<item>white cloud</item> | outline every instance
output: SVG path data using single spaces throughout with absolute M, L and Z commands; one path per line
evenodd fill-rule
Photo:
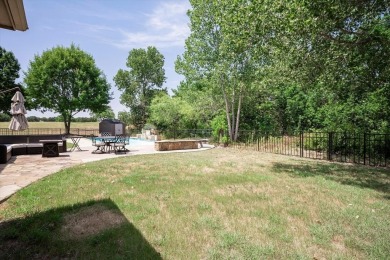
M 79 28 L 81 28 L 83 29 L 79 32 L 82 33 L 85 31 L 91 32 L 94 33 L 105 32 L 109 31 L 114 32 L 119 30 L 112 27 L 104 25 L 95 24 L 91 24 L 79 22 L 71 21 L 74 24 Z
M 105 21 L 130 21 L 134 19 L 134 15 L 130 12 L 125 10 L 121 10 L 115 9 L 110 7 L 109 1 L 104 4 L 103 2 L 95 1 L 76 1 L 76 3 L 63 5 L 62 9 L 67 9 L 69 13 L 75 13 L 82 17 L 86 17 L 94 19 L 99 19 Z
M 188 22 L 187 11 L 190 7 L 189 3 L 185 1 L 180 1 L 176 2 L 163 2 L 155 7 L 152 12 L 147 14 L 137 13 L 138 17 L 133 13 L 132 18 L 145 22 L 138 23 L 134 26 L 135 23 L 124 23 L 115 26 L 109 23 L 87 23 L 79 21 L 71 21 L 75 26 L 73 31 L 69 33 L 87 36 L 105 44 L 108 44 L 120 49 L 143 48 L 150 46 L 155 46 L 159 48 L 184 46 L 184 42 L 190 32 Z M 93 16 L 98 17 L 107 21 L 106 18 L 114 16 L 114 10 L 107 10 L 106 15 L 99 12 L 86 11 L 81 11 L 86 16 Z M 126 21 L 131 17 L 123 14 L 123 12 L 118 12 L 116 19 Z M 125 28 L 124 24 L 128 24 Z
M 125 29 L 121 29 L 120 32 L 123 37 L 120 41 L 113 42 L 113 45 L 119 48 L 123 48 L 127 49 L 137 47 L 143 47 L 151 45 L 162 48 L 166 47 L 183 46 L 185 38 L 186 39 L 190 32 L 188 25 L 188 19 L 186 15 L 187 11 L 190 7 L 188 3 L 184 2 L 176 3 L 169 3 L 165 2 L 156 7 L 151 14 L 145 14 L 146 19 L 144 31 L 138 32 L 129 31 Z

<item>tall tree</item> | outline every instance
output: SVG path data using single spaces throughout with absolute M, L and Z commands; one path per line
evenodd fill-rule
M 95 113 L 91 112 L 90 115 L 95 121 L 100 121 L 104 119 L 113 119 L 115 118 L 115 114 L 113 110 L 110 106 L 107 106 L 105 110 L 104 111 Z
M 387 0 L 341 1 L 323 1 L 243 0 L 209 1 L 191 0 L 192 9 L 189 13 L 191 24 L 191 34 L 186 42 L 186 51 L 177 61 L 176 70 L 185 76 L 187 81 L 193 82 L 203 78 L 211 81 L 224 97 L 227 120 L 231 133 L 236 132 L 239 120 L 248 116 L 240 112 L 252 112 L 247 105 L 248 94 L 255 91 L 270 95 L 264 98 L 262 93 L 258 103 L 264 102 L 264 106 L 258 106 L 259 112 L 269 113 L 258 119 L 265 124 L 273 117 L 277 117 L 274 126 L 285 132 L 298 129 L 321 128 L 332 130 L 376 130 L 389 131 L 390 105 L 390 18 L 390 9 Z M 245 109 L 240 111 L 240 100 Z
M 9 90 L 16 87 L 15 81 L 19 76 L 20 66 L 18 61 L 15 57 L 13 53 L 5 50 L 4 48 L 0 47 L 0 92 Z M 14 92 L 5 92 L 0 95 L 1 100 L 0 105 L 0 112 L 9 114 L 10 108 L 10 101 Z
M 36 55 L 30 64 L 24 80 L 27 86 L 26 91 L 33 107 L 44 111 L 51 111 L 59 113 L 62 116 L 66 131 L 66 134 L 70 132 L 71 121 L 74 115 L 82 111 L 89 110 L 95 113 L 103 112 L 107 107 L 110 100 L 110 86 L 107 82 L 103 73 L 95 64 L 93 57 L 72 44 L 69 48 L 59 46 L 43 52 L 42 55 Z
M 191 33 L 186 41 L 185 52 L 182 57 L 179 57 L 176 63 L 176 68 L 177 72 L 184 75 L 188 81 L 197 81 L 207 78 L 214 83 L 214 86 L 218 89 L 224 103 L 224 108 L 227 121 L 229 135 L 231 140 L 236 140 L 238 135 L 242 106 L 246 92 L 250 89 L 254 74 L 254 68 L 259 64 L 253 61 L 251 53 L 247 51 L 248 41 L 242 39 L 238 40 L 230 34 L 235 27 L 231 25 L 231 20 L 227 20 L 225 16 L 230 14 L 230 18 L 236 15 L 235 8 L 238 4 L 234 1 L 209 1 L 191 0 L 192 8 L 189 13 L 191 25 Z M 235 18 L 233 22 L 239 20 Z
M 124 111 L 120 111 L 119 113 L 118 111 L 118 119 L 126 125 L 128 126 L 131 125 L 132 121 L 131 118 L 131 114 L 128 112 Z
M 377 129 L 388 130 L 390 116 L 388 112 L 390 107 L 390 65 L 388 61 L 390 57 L 390 25 L 388 1 L 383 0 L 375 1 L 301 1 L 297 0 L 289 1 L 279 1 L 256 0 L 244 1 L 247 7 L 236 9 L 245 12 L 247 17 L 252 16 L 254 23 L 262 22 L 262 26 L 245 26 L 249 30 L 248 35 L 259 35 L 266 30 L 271 37 L 267 38 L 254 38 L 254 44 L 249 46 L 253 53 L 260 48 L 266 47 L 271 56 L 265 79 L 270 87 L 289 88 L 293 86 L 298 87 L 309 96 L 311 101 L 315 101 L 318 106 L 307 104 L 303 110 L 314 109 L 315 113 L 309 112 L 311 118 L 307 118 L 307 127 L 319 127 L 331 130 L 358 130 L 367 131 Z M 321 114 L 322 121 L 315 119 L 316 114 Z M 267 6 L 268 12 L 263 12 L 262 6 Z M 310 125 L 314 120 L 322 123 Z M 241 39 L 237 32 L 234 37 Z M 236 31 L 244 31 L 243 27 Z M 321 96 L 321 100 L 315 99 Z
M 223 101 L 215 97 L 212 87 L 209 86 L 213 84 L 206 80 L 189 83 L 189 81 L 182 81 L 175 91 L 173 89 L 174 97 L 179 97 L 190 105 L 194 111 L 193 115 L 193 124 L 189 126 L 191 129 L 210 128 L 210 123 L 214 116 L 220 113 L 222 107 Z
M 161 87 L 166 79 L 165 75 L 164 64 L 164 56 L 154 47 L 150 46 L 145 49 L 134 49 L 129 52 L 126 64 L 129 70 L 120 69 L 114 78 L 114 81 L 119 90 L 124 91 L 121 95 L 121 103 L 130 108 L 130 112 L 132 116 L 133 124 L 140 129 L 144 126 L 149 116 L 149 107 L 154 96 L 161 91 L 167 91 Z
M 179 97 L 171 97 L 168 95 L 164 94 L 162 95 L 156 96 L 153 100 L 150 108 L 151 112 L 150 122 L 154 125 L 158 127 L 158 129 L 163 131 L 168 130 L 173 131 L 177 129 L 185 129 L 189 128 L 196 119 L 195 112 L 191 106 L 185 101 Z

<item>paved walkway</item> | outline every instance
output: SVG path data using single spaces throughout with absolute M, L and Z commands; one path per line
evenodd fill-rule
M 127 147 L 130 151 L 125 154 L 106 153 L 102 154 L 92 154 L 92 151 L 97 148 L 92 146 L 91 140 L 87 139 L 81 139 L 79 144 L 82 150 L 83 151 L 77 151 L 62 153 L 61 152 L 59 157 L 55 157 L 47 158 L 43 157 L 39 154 L 33 155 L 24 155 L 14 156 L 5 164 L 0 164 L 0 203 L 4 201 L 17 191 L 26 186 L 44 177 L 57 172 L 62 169 L 75 165 L 104 159 L 115 158 L 123 156 L 130 156 L 140 154 L 164 153 L 175 152 L 190 152 L 206 150 L 214 147 L 209 145 L 204 145 L 204 147 L 196 150 L 187 150 L 160 152 L 154 150 L 154 142 L 145 142 L 141 145 L 135 146 L 131 144 Z

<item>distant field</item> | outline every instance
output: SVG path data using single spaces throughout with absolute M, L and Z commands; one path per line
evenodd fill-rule
M 65 128 L 63 122 L 29 122 L 29 128 Z M 72 123 L 71 124 L 71 128 L 90 129 L 97 129 L 99 126 L 99 122 L 74 122 Z M 0 128 L 8 128 L 9 124 L 9 122 L 0 122 Z

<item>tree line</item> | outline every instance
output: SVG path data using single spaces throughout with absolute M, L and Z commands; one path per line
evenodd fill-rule
M 191 0 L 192 8 L 189 12 L 191 33 L 186 41 L 185 52 L 176 62 L 176 70 L 185 76 L 185 81 L 178 87 L 178 95 L 188 100 L 197 97 L 196 93 L 209 91 L 209 103 L 224 101 L 218 105 L 223 108 L 217 114 L 225 119 L 231 140 L 237 139 L 238 129 L 257 129 L 263 132 L 276 132 L 284 134 L 298 131 L 318 129 L 330 131 L 374 131 L 389 132 L 390 110 L 390 25 L 389 6 L 387 1 L 289 1 L 275 0 L 211 1 Z
M 175 71 L 185 77 L 179 86 L 172 86 L 173 95 L 168 95 L 168 90 L 162 87 L 166 80 L 163 55 L 153 46 L 131 50 L 127 58 L 126 69 L 119 69 L 113 80 L 121 93 L 120 101 L 129 109 L 118 114 L 119 119 L 139 130 L 148 124 L 162 130 L 205 128 L 226 129 L 230 140 L 236 140 L 240 130 L 258 130 L 264 133 L 286 134 L 308 130 L 378 132 L 389 133 L 390 109 L 390 9 L 387 1 L 328 1 L 236 0 L 216 1 L 189 0 L 192 7 L 188 12 L 191 32 L 185 43 L 185 52 L 175 61 Z M 67 128 L 76 113 L 87 110 L 101 118 L 114 116 L 108 105 L 112 95 L 104 74 L 96 67 L 92 57 L 73 44 L 68 48 L 59 46 L 35 56 L 26 73 L 23 88 L 27 97 L 26 105 L 30 108 L 53 111 L 60 114 Z M 15 69 L 7 69 L 6 80 L 2 78 L 0 87 L 9 86 L 18 76 L 18 62 L 12 61 Z M 0 63 L 5 60 L 12 60 L 12 54 L 0 48 Z M 2 103 L 2 112 L 10 109 Z
M 161 130 L 211 128 L 215 130 L 226 129 L 231 140 L 236 140 L 240 130 L 257 130 L 265 134 L 288 134 L 311 130 L 332 131 L 375 132 L 390 133 L 390 25 L 389 6 L 387 1 L 273 1 L 263 0 L 233 1 L 211 1 L 191 0 L 192 9 L 188 11 L 191 33 L 185 43 L 185 52 L 176 59 L 175 71 L 185 77 L 171 97 L 162 91 L 150 99 L 149 121 Z

